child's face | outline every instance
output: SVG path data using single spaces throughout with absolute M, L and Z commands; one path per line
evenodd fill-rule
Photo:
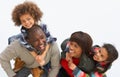
M 72 57 L 77 58 L 79 58 L 81 56 L 82 50 L 80 46 L 75 42 L 69 42 L 69 51 Z
M 28 29 L 32 27 L 33 26 L 35 22 L 33 17 L 29 14 L 27 13 L 28 14 L 24 14 L 20 16 L 20 19 L 22 26 Z
M 96 48 L 95 53 L 93 57 L 94 60 L 100 62 L 106 61 L 108 57 L 108 53 L 106 49 L 102 47 L 97 49 Z

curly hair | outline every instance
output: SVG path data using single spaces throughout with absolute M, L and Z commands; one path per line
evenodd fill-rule
M 35 21 L 35 22 L 39 22 L 37 21 L 41 20 L 43 14 L 39 7 L 34 3 L 29 1 L 25 1 L 25 2 L 16 6 L 13 10 L 12 15 L 12 19 L 16 26 L 20 26 L 21 25 L 20 16 L 24 14 L 30 14 L 33 18 Z

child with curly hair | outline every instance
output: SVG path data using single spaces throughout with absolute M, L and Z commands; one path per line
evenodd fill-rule
M 26 2 L 17 5 L 13 10 L 12 15 L 12 19 L 15 24 L 15 26 L 22 26 L 21 29 L 21 33 L 17 35 L 11 36 L 8 40 L 9 45 L 11 43 L 15 40 L 16 40 L 16 39 L 20 41 L 20 43 L 28 49 L 33 56 L 34 57 L 36 58 L 37 55 L 40 54 L 39 56 L 39 60 L 36 60 L 39 62 L 40 66 L 43 66 L 45 62 L 44 59 L 45 56 L 47 51 L 49 48 L 49 44 L 50 44 L 56 41 L 56 38 L 52 37 L 52 36 L 48 30 L 46 24 L 40 23 L 39 25 L 39 22 L 41 22 L 41 17 L 42 19 L 43 14 L 39 7 L 34 3 L 29 1 L 24 1 Z M 40 53 L 41 52 L 37 52 L 34 48 L 34 47 L 31 46 L 24 38 L 26 35 L 26 30 L 31 28 L 34 24 L 38 24 L 44 32 L 45 33 L 48 44 L 46 47 L 46 50 L 45 51 Z M 14 70 L 16 72 L 19 70 L 25 65 L 23 61 L 20 60 L 20 58 L 16 58 Z

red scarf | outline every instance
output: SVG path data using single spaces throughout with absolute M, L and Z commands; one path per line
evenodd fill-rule
M 66 59 L 61 59 L 61 62 L 60 62 L 63 68 L 65 69 L 67 73 L 70 77 L 74 77 L 73 73 L 72 75 L 73 70 L 71 70 L 68 66 L 68 61 L 64 60 Z M 73 63 L 77 66 L 79 63 L 79 58 L 72 58 Z

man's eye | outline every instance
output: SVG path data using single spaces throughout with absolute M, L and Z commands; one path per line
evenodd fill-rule
M 37 40 L 38 39 L 34 39 L 33 41 L 32 39 L 32 42 L 36 42 Z

